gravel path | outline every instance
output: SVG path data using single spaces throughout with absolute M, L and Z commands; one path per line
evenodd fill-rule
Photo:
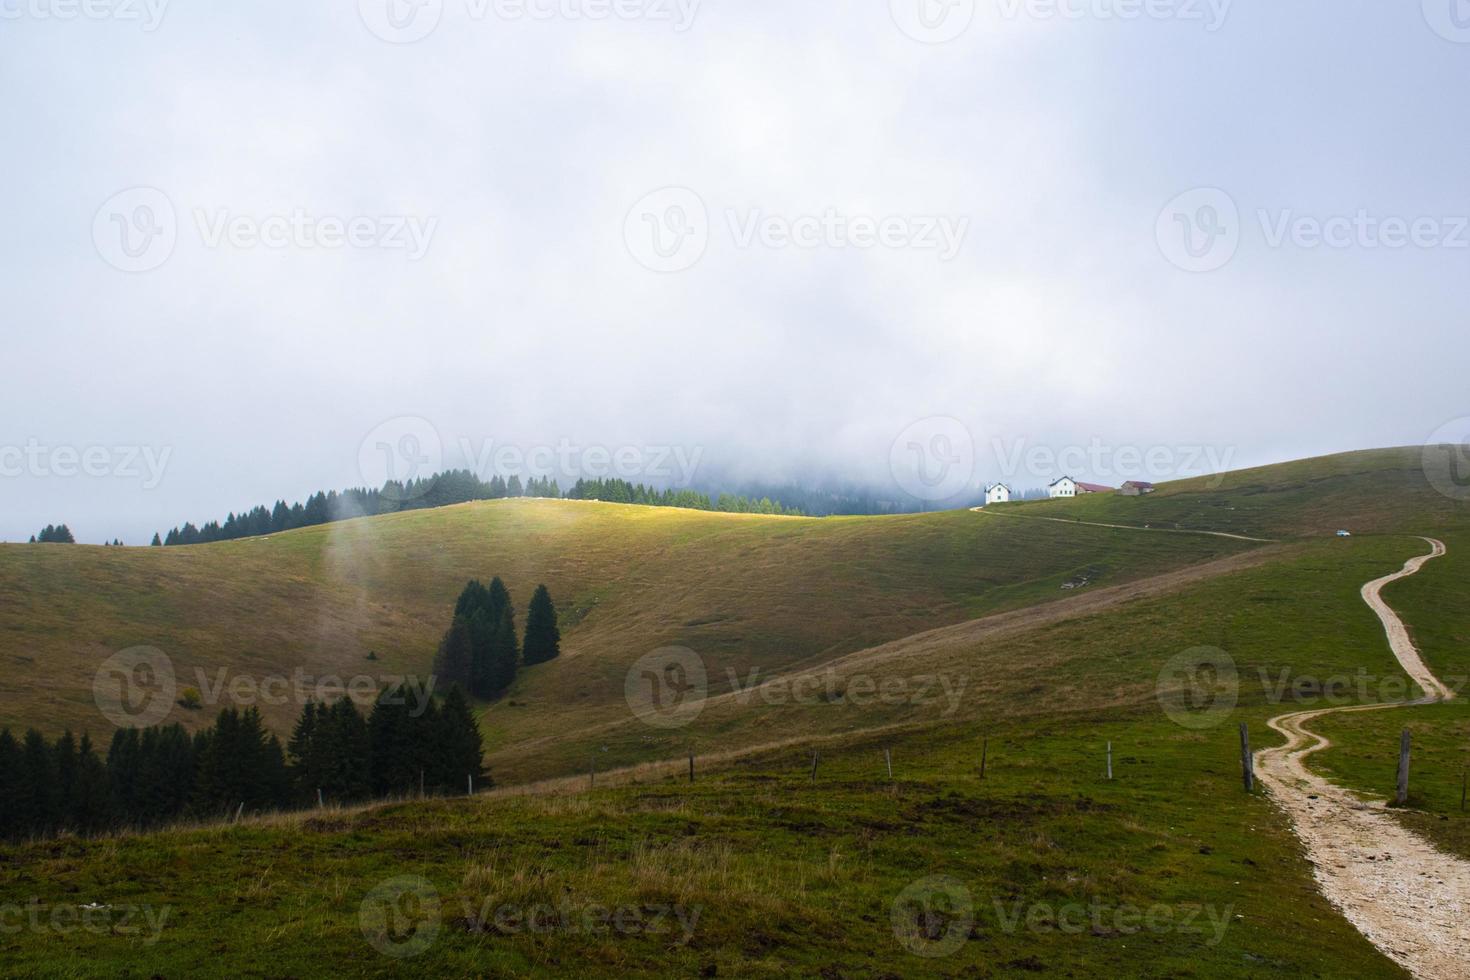
M 1434 703 L 1454 696 L 1425 665 L 1401 620 L 1380 596 L 1384 585 L 1418 572 L 1425 563 L 1446 553 L 1442 542 L 1426 538 L 1433 551 L 1409 561 L 1401 571 L 1366 584 L 1361 596 L 1382 621 L 1394 655 L 1426 694 L 1421 700 L 1397 704 L 1328 708 L 1286 714 L 1270 720 L 1271 727 L 1287 737 L 1286 745 L 1256 752 L 1256 773 L 1277 804 L 1286 811 L 1313 864 L 1315 876 L 1325 896 L 1379 949 L 1417 977 L 1451 980 L 1470 978 L 1470 862 L 1447 854 L 1399 824 L 1382 803 L 1365 802 L 1307 770 L 1305 759 L 1332 744 L 1305 727 L 1314 719 L 1337 712 L 1375 710 Z

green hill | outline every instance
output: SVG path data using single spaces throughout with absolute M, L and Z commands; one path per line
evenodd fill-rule
M 1470 521 L 1470 486 L 1451 498 L 1435 486 L 1456 486 L 1465 478 L 1450 471 L 1450 453 L 1419 447 L 1346 453 L 1161 484 L 1156 493 L 1136 498 L 1107 494 L 1005 505 L 1002 510 L 1057 517 L 1156 527 L 1201 528 L 1255 536 L 1305 536 L 1334 533 L 1337 529 L 1374 533 L 1411 532 Z
M 497 741 L 563 729 L 622 706 L 623 676 L 637 657 L 669 644 L 687 646 L 742 674 L 814 662 L 943 625 L 1060 597 L 1062 584 L 1081 575 L 1098 585 L 1118 583 L 1241 551 L 1246 544 L 1204 537 L 1120 537 L 1112 532 L 994 521 L 966 512 L 882 518 L 791 519 L 564 501 L 506 500 L 358 520 L 227 543 L 165 549 L 0 545 L 0 634 L 9 662 L 0 679 L 0 725 L 105 730 L 91 691 L 97 669 L 113 652 L 146 644 L 169 655 L 181 685 L 200 686 L 206 701 L 222 680 L 303 673 L 308 678 L 426 674 L 464 581 L 502 575 L 521 611 L 539 582 L 548 584 L 562 614 L 564 657 L 524 675 L 511 697 L 526 708 L 496 714 Z M 262 706 L 270 723 L 285 731 L 300 709 L 294 704 Z M 214 712 L 176 710 L 170 720 L 205 724 Z
M 367 623 L 339 662 L 356 667 L 370 643 L 386 664 L 423 662 L 461 579 L 502 571 L 520 600 L 544 577 L 570 612 L 565 656 L 485 711 L 493 767 L 506 780 L 580 773 L 477 797 L 252 818 L 232 826 L 0 847 L 0 905 L 101 903 L 167 915 L 158 932 L 28 930 L 0 939 L 14 975 L 589 975 L 613 969 L 630 976 L 1403 976 L 1320 897 L 1299 845 L 1267 798 L 1240 790 L 1236 722 L 1268 744 L 1264 720 L 1316 696 L 1293 680 L 1341 676 L 1403 682 L 1359 587 L 1425 549 L 1410 532 L 1444 536 L 1453 557 L 1395 585 L 1390 597 L 1441 670 L 1462 665 L 1470 524 L 1458 506 L 1421 492 L 1395 452 L 1299 464 L 1211 487 L 1170 486 L 1146 501 L 1102 498 L 1011 508 L 1017 519 L 965 512 L 901 518 L 787 521 L 526 501 L 459 508 L 177 553 L 7 548 L 5 590 L 36 609 L 69 602 L 50 629 L 89 622 L 106 650 L 114 630 L 171 630 L 214 658 L 246 657 L 266 635 L 313 629 L 288 655 L 327 651 L 342 622 Z M 697 649 L 711 669 L 711 696 L 686 726 L 666 731 L 641 722 L 622 698 L 628 664 L 669 642 Z M 1201 645 L 1228 651 L 1239 674 L 1236 704 L 1207 724 L 1176 724 L 1160 702 L 1161 666 Z M 1287 539 L 1274 544 L 1074 523 L 1148 507 L 1145 524 L 1243 512 L 1251 516 L 1225 529 Z M 1405 817 L 1455 847 L 1470 837 L 1441 768 L 1430 767 L 1415 785 L 1434 812 Z M 1348 743 L 1328 760 L 1339 778 L 1372 787 L 1392 769 L 1378 755 L 1392 733 L 1343 729 Z M 726 665 L 760 668 L 789 692 L 811 679 L 820 697 L 769 699 L 722 687 Z M 1461 712 L 1415 719 L 1433 761 L 1449 760 L 1463 736 Z M 6 613 L 6 627 L 70 662 L 82 687 L 90 664 L 35 621 Z M 1315 525 L 1328 512 L 1352 528 L 1391 531 L 1339 539 Z M 380 905 L 409 883 L 414 901 L 385 923 Z M 856 696 L 862 680 L 903 683 L 894 698 Z M 917 699 L 912 683 L 927 676 L 953 682 Z M 229 611 L 230 630 L 210 629 L 210 609 Z M 624 928 L 597 924 L 620 910 Z M 171 620 L 187 607 L 191 633 Z M 691 783 L 684 751 L 698 754 Z

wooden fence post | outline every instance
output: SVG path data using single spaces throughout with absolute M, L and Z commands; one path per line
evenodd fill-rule
M 1462 772 L 1462 791 L 1460 808 L 1463 813 L 1466 808 L 1467 783 L 1470 783 L 1470 774 Z
M 1107 741 L 1107 746 L 1106 752 L 1107 760 L 1107 780 L 1111 781 L 1113 778 L 1112 755 L 1112 748 L 1111 741 Z
M 888 778 L 892 783 L 893 779 L 893 772 L 891 754 L 891 749 L 885 748 L 884 752 Z
M 689 752 L 689 782 L 692 784 L 695 780 L 695 757 L 692 748 Z
M 317 789 L 318 804 L 319 808 L 324 808 L 323 790 L 320 788 Z
M 980 770 L 980 779 L 983 780 L 985 778 L 988 758 L 988 736 L 983 740 L 982 747 L 982 756 Z
M 1400 806 L 1406 803 L 1408 796 L 1411 735 L 1409 729 L 1404 729 L 1401 736 L 1401 740 L 1397 780 L 1397 802 Z
M 1241 759 L 1244 788 L 1247 793 L 1252 793 L 1254 788 L 1253 757 L 1251 753 L 1248 728 L 1247 723 L 1241 723 L 1239 727 L 1240 736 Z
M 815 783 L 819 757 L 818 752 L 814 750 L 812 756 L 811 781 Z

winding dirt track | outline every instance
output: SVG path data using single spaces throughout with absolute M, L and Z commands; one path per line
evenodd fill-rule
M 1273 539 L 1260 538 L 1225 532 L 1179 528 L 1157 528 L 1142 526 L 1105 523 L 1010 513 L 985 507 L 974 507 L 971 511 L 989 515 L 1016 519 L 1049 521 L 1071 525 L 1080 525 L 1114 529 L 1209 536 L 1258 543 L 1274 543 Z
M 1380 598 L 1383 586 L 1418 572 L 1425 563 L 1446 553 L 1444 543 L 1425 537 L 1433 551 L 1410 560 L 1401 571 L 1367 583 L 1361 594 L 1381 620 L 1394 655 L 1427 696 L 1418 700 L 1396 704 L 1328 708 L 1291 713 L 1271 719 L 1270 726 L 1288 738 L 1285 745 L 1255 753 L 1257 776 L 1292 820 L 1295 832 L 1304 844 L 1322 892 L 1374 945 L 1417 977 L 1448 980 L 1470 977 L 1470 862 L 1444 853 L 1397 822 L 1382 803 L 1367 803 L 1307 770 L 1305 759 L 1332 744 L 1306 727 L 1312 720 L 1337 712 L 1377 710 L 1435 703 L 1455 697 L 1426 666 L 1398 615 Z

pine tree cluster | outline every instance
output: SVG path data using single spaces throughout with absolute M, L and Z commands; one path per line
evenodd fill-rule
M 51 543 L 74 544 L 75 539 L 71 531 L 65 523 L 58 525 L 48 525 L 36 535 L 30 537 L 30 543 Z
M 498 576 L 487 586 L 476 580 L 470 581 L 462 591 L 456 603 L 451 623 L 442 640 L 435 658 L 434 673 L 439 683 L 460 685 L 482 700 L 498 697 L 510 687 L 520 666 L 531 666 L 548 661 L 559 655 L 559 634 L 554 606 L 545 585 L 539 586 L 529 609 L 524 644 L 517 637 L 514 608 L 509 591 Z
M 191 735 L 179 724 L 116 731 L 104 760 L 85 734 L 79 741 L 68 730 L 53 743 L 32 729 L 18 742 L 8 729 L 0 730 L 0 838 L 16 840 L 62 833 L 94 834 L 129 828 L 144 829 L 183 819 L 210 819 L 231 816 L 241 808 L 250 813 L 316 805 L 318 801 L 348 803 L 420 792 L 446 794 L 466 791 L 473 776 L 478 787 L 483 777 L 481 737 L 469 703 L 462 692 L 453 688 L 441 703 L 394 688 L 383 692 L 365 718 L 351 699 L 305 705 L 286 750 L 265 727 L 257 708 L 223 710 L 212 727 Z

